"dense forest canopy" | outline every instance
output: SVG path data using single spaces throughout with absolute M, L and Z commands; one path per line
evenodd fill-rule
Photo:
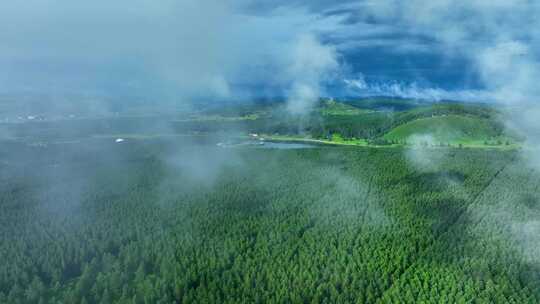
M 278 149 L 253 146 L 230 148 L 217 147 L 213 138 L 187 137 L 129 139 L 119 144 L 108 137 L 34 145 L 18 141 L 10 141 L 1 146 L 1 171 L 0 213 L 3 263 L 0 268 L 0 303 L 236 303 L 240 302 L 343 303 L 410 303 L 423 302 L 536 303 L 540 300 L 540 279 L 533 231 L 540 211 L 538 192 L 540 171 L 528 169 L 516 150 L 390 147 L 386 148 L 314 146 L 300 149 Z
M 0 4 L 0 304 L 297 303 L 475 303 L 540 303 L 540 2 L 532 0 L 413 0 L 161 0 L 47 0 L 5 1 Z

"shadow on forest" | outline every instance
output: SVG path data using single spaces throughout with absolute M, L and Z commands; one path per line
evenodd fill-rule
M 518 204 L 526 207 L 532 210 L 540 211 L 540 201 L 539 196 L 528 193 L 527 194 L 523 194 L 518 201 Z
M 416 172 L 412 172 L 398 179 L 396 184 L 405 185 L 406 189 L 405 191 L 406 195 L 411 197 L 410 207 L 414 218 L 420 218 L 425 220 L 431 224 L 431 231 L 436 237 L 441 233 L 445 231 L 457 221 L 461 216 L 465 216 L 464 210 L 467 206 L 466 196 L 462 195 L 467 192 L 463 185 L 466 179 L 466 175 L 464 173 L 454 170 L 448 171 L 426 172 L 420 173 Z
M 517 248 L 512 247 L 511 243 L 507 243 L 500 238 L 488 235 L 482 237 L 477 230 L 478 218 L 467 210 L 467 200 L 454 193 L 447 193 L 446 196 L 438 197 L 427 196 L 414 204 L 414 214 L 433 223 L 432 230 L 435 239 L 418 258 L 414 264 L 423 264 L 427 267 L 436 267 L 453 271 L 459 270 L 458 274 L 463 275 L 464 279 L 469 278 L 475 281 L 484 282 L 501 280 L 497 276 L 504 275 L 509 282 L 520 282 L 516 285 L 523 287 L 537 286 L 540 281 L 540 265 L 537 261 L 525 260 Z M 409 186 L 411 192 L 415 190 L 420 197 L 422 193 L 443 193 L 448 181 L 463 183 L 466 177 L 459 172 L 437 172 L 417 175 L 409 175 L 409 182 L 405 181 Z M 520 196 L 515 202 L 515 206 L 527 209 L 526 214 L 535 214 L 539 209 L 539 201 L 537 196 L 529 193 Z M 495 270 L 502 266 L 511 268 L 506 271 Z M 495 221 L 491 225 L 506 225 Z M 536 294 L 540 297 L 540 289 L 535 289 Z M 488 213 L 486 217 L 497 216 Z
M 467 231 L 473 222 L 471 215 L 466 212 L 467 205 L 467 198 L 451 189 L 456 187 L 462 191 L 467 191 L 463 185 L 467 177 L 464 173 L 456 170 L 444 170 L 446 171 L 422 172 L 424 173 L 413 172 L 401 178 L 400 182 L 407 185 L 409 195 L 416 198 L 415 202 L 412 206 L 412 211 L 415 217 L 424 219 L 430 223 L 431 232 L 437 241 L 431 247 L 436 250 L 432 254 L 433 258 L 441 257 L 441 262 L 450 257 L 447 256 L 451 248 L 462 248 L 467 236 Z
M 409 193 L 414 193 L 414 194 L 430 192 L 442 192 L 452 185 L 462 185 L 467 178 L 464 173 L 454 170 L 447 171 L 425 172 L 422 173 L 413 172 L 399 179 L 399 183 L 407 185 L 410 191 Z

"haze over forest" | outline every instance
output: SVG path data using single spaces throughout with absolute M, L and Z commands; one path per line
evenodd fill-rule
M 540 30 L 540 3 L 532 0 L 340 0 L 162 0 L 103 1 L 30 0 L 0 2 L 0 303 L 540 303 Z

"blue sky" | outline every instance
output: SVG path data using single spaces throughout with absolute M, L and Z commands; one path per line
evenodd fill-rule
M 390 95 L 437 99 L 449 98 L 524 102 L 537 95 L 538 67 L 540 36 L 534 29 L 540 28 L 540 7 L 535 1 L 521 0 L 446 0 L 430 1 L 426 0 L 330 1 L 172 0 L 157 1 L 143 0 L 95 1 L 84 3 L 65 0 L 30 0 L 26 1 L 3 1 L 0 5 L 0 42 L 0 92 L 9 95 L 23 94 L 59 98 L 63 96 L 93 96 L 100 98 L 127 96 L 152 100 L 177 100 L 181 102 L 201 99 L 247 99 L 282 96 L 290 100 L 294 108 L 301 110 L 318 97 L 333 96 Z

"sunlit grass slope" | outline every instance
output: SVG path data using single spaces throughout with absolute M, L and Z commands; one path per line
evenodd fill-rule
M 446 115 L 426 118 L 420 118 L 396 127 L 383 136 L 386 140 L 395 141 L 406 141 L 416 136 L 430 136 L 434 141 L 446 143 L 467 142 L 478 142 L 504 140 L 489 120 L 473 116 L 457 115 Z

